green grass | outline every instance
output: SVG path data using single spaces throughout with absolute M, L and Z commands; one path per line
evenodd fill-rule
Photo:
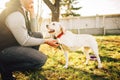
M 35 72 L 27 72 L 24 74 L 20 72 L 15 72 L 14 75 L 15 76 L 17 77 L 17 80 L 120 80 L 120 36 L 95 36 L 99 45 L 99 51 L 102 62 L 103 67 L 102 69 L 98 69 L 97 66 L 97 61 L 90 61 L 88 65 L 84 65 L 85 60 L 85 56 L 81 51 L 71 52 L 69 54 L 69 67 L 68 69 L 64 69 L 63 67 L 65 63 L 65 60 L 63 52 L 60 51 L 60 50 L 49 47 L 51 46 L 45 45 L 45 44 L 41 46 L 40 50 L 44 52 L 47 56 L 48 54 L 48 59 L 46 63 L 41 70 L 39 70 Z

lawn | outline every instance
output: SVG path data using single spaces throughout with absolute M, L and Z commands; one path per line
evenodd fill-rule
M 113 36 L 95 36 L 97 40 L 99 47 L 99 52 L 103 67 L 102 69 L 98 69 L 97 66 L 97 61 L 89 61 L 89 63 L 88 65 L 84 65 L 85 60 L 85 56 L 81 51 L 71 52 L 69 54 L 69 67 L 68 69 L 64 69 L 63 67 L 65 63 L 65 60 L 63 52 L 62 52 L 58 49 L 51 48 L 50 46 L 43 44 L 45 45 L 41 45 L 40 50 L 44 52 L 48 57 L 48 59 L 46 63 L 41 70 L 39 70 L 35 72 L 25 72 L 25 74 L 24 74 L 20 72 L 15 72 L 14 75 L 15 76 L 17 77 L 17 80 L 120 80 L 120 36 L 115 36 L 115 35 Z

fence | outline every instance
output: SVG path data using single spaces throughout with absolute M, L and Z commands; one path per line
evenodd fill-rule
M 100 15 L 85 17 L 77 17 L 69 18 L 61 19 L 60 21 L 67 29 L 72 30 L 72 31 L 77 33 L 80 34 L 84 33 L 91 34 L 105 34 L 103 35 L 108 34 L 120 34 L 120 15 L 116 14 L 117 15 Z
M 113 15 L 98 15 L 94 16 L 80 17 L 74 17 L 64 18 L 60 19 L 60 23 L 64 26 L 65 26 L 66 29 L 70 30 L 75 33 L 80 34 L 96 34 L 94 35 L 99 34 L 105 35 L 108 34 L 120 34 L 120 14 L 115 14 Z M 51 21 L 48 19 L 46 20 L 44 20 L 41 26 L 42 31 L 44 31 L 43 28 L 45 29 L 45 24 L 49 23 Z

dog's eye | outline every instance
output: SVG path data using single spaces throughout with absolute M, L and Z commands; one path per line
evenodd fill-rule
M 48 27 L 48 25 L 45 26 Z
M 55 25 L 55 23 L 52 24 Z
M 46 28 L 49 28 L 49 25 L 46 25 Z

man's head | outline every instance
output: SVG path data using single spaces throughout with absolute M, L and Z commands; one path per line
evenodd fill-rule
M 23 7 L 27 10 L 30 10 L 28 9 L 33 8 L 33 1 L 35 0 L 20 0 L 21 3 Z
M 30 10 L 30 8 L 33 8 L 33 1 L 35 0 L 11 0 L 6 3 L 6 7 L 13 7 L 11 8 L 16 7 L 14 8 L 19 7 L 23 6 L 26 10 Z

